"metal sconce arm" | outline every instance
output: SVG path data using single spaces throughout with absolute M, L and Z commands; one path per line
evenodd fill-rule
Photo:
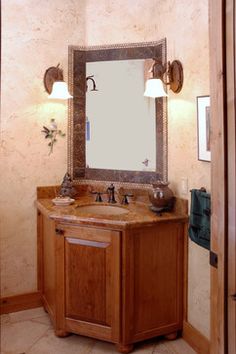
M 63 81 L 63 70 L 59 67 L 61 63 L 57 63 L 59 64 L 55 67 L 50 67 L 45 71 L 44 78 L 43 80 L 45 89 L 48 94 L 51 94 L 52 90 L 53 83 L 56 81 Z

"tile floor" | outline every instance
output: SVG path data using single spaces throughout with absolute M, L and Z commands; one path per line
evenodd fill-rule
M 64 338 L 59 338 L 55 336 L 48 315 L 44 312 L 43 308 L 37 308 L 35 309 L 22 311 L 1 316 L 1 330 L 0 353 L 3 354 L 109 354 L 117 354 L 113 344 L 95 340 L 90 338 L 74 335 Z M 166 341 L 161 339 L 157 339 L 136 345 L 133 353 L 144 354 L 197 354 L 182 338 L 172 341 Z

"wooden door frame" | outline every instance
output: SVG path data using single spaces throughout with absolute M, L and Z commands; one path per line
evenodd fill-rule
M 235 0 L 209 0 L 210 38 L 210 81 L 212 136 L 211 144 L 212 158 L 211 170 L 212 182 L 212 231 L 211 250 L 218 255 L 218 268 L 211 267 L 211 341 L 210 350 L 211 354 L 222 354 L 233 353 L 235 348 L 235 317 L 228 316 L 230 307 L 232 308 L 232 301 L 229 291 L 233 291 L 227 285 L 232 282 L 235 284 L 235 201 L 235 140 L 236 136 L 235 129 L 235 35 Z M 228 272 L 228 262 L 231 258 L 231 266 L 234 271 L 234 280 Z M 230 331 L 233 336 L 233 341 L 230 336 Z M 230 251 L 234 245 L 234 252 Z
M 228 353 L 236 353 L 236 304 L 232 297 L 232 295 L 236 294 L 236 234 L 236 184 L 236 124 L 235 120 L 236 114 L 236 44 L 236 36 L 235 32 L 236 28 L 236 5 L 235 0 L 226 0 L 225 27 L 226 41 L 226 93 L 227 115 L 227 169 L 228 195 L 227 201 L 228 205 L 227 226 L 228 226 L 227 239 L 227 291 L 226 297 L 227 321 L 227 347 Z
M 225 84 L 224 73 L 225 67 L 224 48 L 225 44 L 224 37 L 224 1 L 220 0 L 209 0 L 209 17 L 210 23 L 209 30 L 210 38 L 209 42 L 210 54 L 210 85 L 211 107 L 211 127 L 212 131 L 211 140 L 211 154 L 212 158 L 211 167 L 211 183 L 212 205 L 211 232 L 211 251 L 218 255 L 218 268 L 211 267 L 211 319 L 210 354 L 225 354 L 225 326 L 226 322 L 225 309 L 225 263 L 226 259 L 225 254 L 226 248 L 225 243 L 226 237 L 226 219 L 227 215 L 226 202 L 226 189 L 227 185 L 226 180 L 226 123 L 225 100 Z

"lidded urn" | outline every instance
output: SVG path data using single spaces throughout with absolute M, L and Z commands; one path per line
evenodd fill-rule
M 175 199 L 174 195 L 172 191 L 168 186 L 169 182 L 158 180 L 152 184 L 153 187 L 149 189 L 149 198 L 152 205 L 151 210 L 156 212 L 165 211 L 171 211 L 173 208 Z

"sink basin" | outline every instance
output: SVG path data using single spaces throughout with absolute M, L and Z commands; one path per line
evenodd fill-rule
M 114 205 L 103 205 L 98 204 L 94 205 L 86 205 L 78 206 L 77 209 L 78 210 L 80 214 L 86 214 L 105 215 L 120 215 L 128 213 L 130 211 L 125 208 Z

